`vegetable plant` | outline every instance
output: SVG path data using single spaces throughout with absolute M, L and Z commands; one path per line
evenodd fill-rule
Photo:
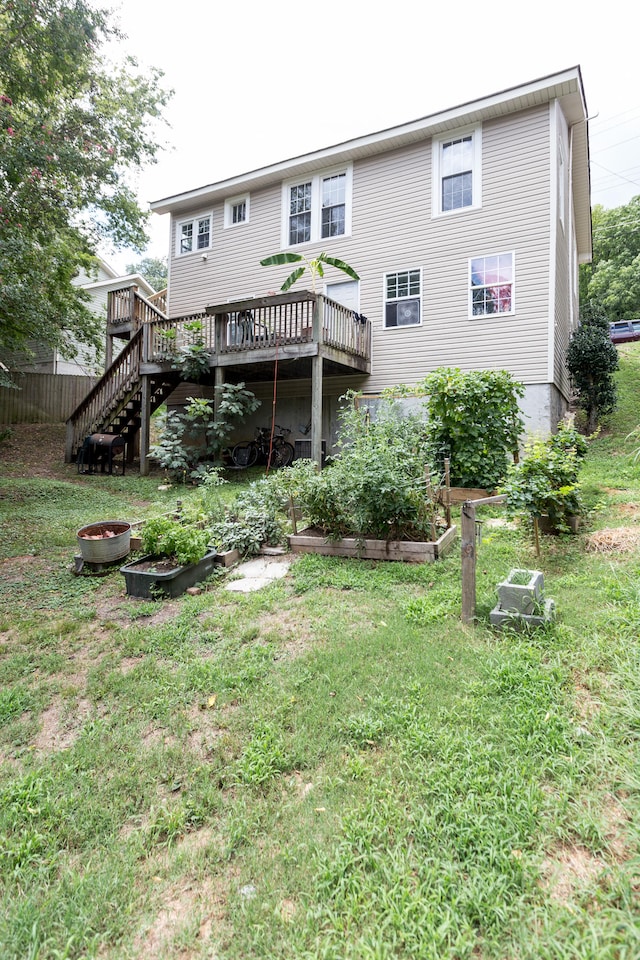
M 403 415 L 399 405 L 388 399 L 382 401 L 374 421 L 370 419 L 367 409 L 358 403 L 358 394 L 350 393 L 344 398 L 338 454 L 323 471 L 300 474 L 296 499 L 300 502 L 305 517 L 332 537 L 357 536 L 389 540 L 432 540 L 437 521 L 434 494 L 438 479 L 429 468 L 430 484 L 425 481 L 425 468 L 428 462 L 428 437 L 426 424 L 417 414 Z
M 560 424 L 558 433 L 547 438 L 531 438 L 526 445 L 523 459 L 510 467 L 502 490 L 508 497 L 507 510 L 510 515 L 537 518 L 548 516 L 553 527 L 560 531 L 569 531 L 569 517 L 578 515 L 583 508 L 578 477 L 580 461 L 586 451 L 586 439 L 579 434 L 572 425 Z
M 209 537 L 208 532 L 193 525 L 186 525 L 175 519 L 164 517 L 150 518 L 144 525 L 142 532 L 142 544 L 144 552 L 157 556 L 166 556 L 181 565 L 196 563 L 204 557 L 207 552 Z

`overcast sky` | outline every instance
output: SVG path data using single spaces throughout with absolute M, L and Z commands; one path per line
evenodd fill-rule
M 579 64 L 581 68 L 590 120 L 592 202 L 617 207 L 640 193 L 640 97 L 637 79 L 637 13 L 621 0 L 596 5 L 547 0 L 526 4 L 496 0 L 489 4 L 459 0 L 455 3 L 422 3 L 399 0 L 376 5 L 355 0 L 326 0 L 318 4 L 282 0 L 275 4 L 246 0 L 123 0 L 112 9 L 126 37 L 118 51 L 135 55 L 143 66 L 157 66 L 165 72 L 165 85 L 176 92 L 165 115 L 170 125 L 159 132 L 168 145 L 156 165 L 140 174 L 136 187 L 142 205 L 275 162 L 428 115 Z M 168 248 L 168 217 L 152 216 L 152 239 L 146 256 L 166 256 Z M 118 269 L 139 258 L 136 254 L 105 251 L 105 258 Z

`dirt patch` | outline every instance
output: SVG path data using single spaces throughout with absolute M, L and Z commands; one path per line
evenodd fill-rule
M 11 427 L 11 436 L 0 445 L 0 472 L 6 476 L 31 477 L 42 477 L 56 479 L 70 479 L 77 472 L 75 464 L 65 464 L 64 459 L 66 432 L 66 424 L 16 424 Z
M 604 863 L 585 848 L 577 845 L 559 845 L 543 863 L 543 874 L 542 887 L 548 891 L 554 900 L 564 904 L 571 900 L 578 890 L 594 883 L 605 867 Z

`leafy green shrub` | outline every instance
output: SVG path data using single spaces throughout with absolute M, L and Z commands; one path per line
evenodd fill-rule
M 589 313 L 584 312 L 579 326 L 571 335 L 566 356 L 566 364 L 576 396 L 576 403 L 586 416 L 588 433 L 593 433 L 600 419 L 609 415 L 615 410 L 617 403 L 617 393 L 613 374 L 618 368 L 619 362 L 616 347 L 610 340 L 606 321 L 593 310 Z
M 524 394 L 524 387 L 505 371 L 483 371 L 463 372 L 456 368 L 439 368 L 427 376 L 414 390 L 427 393 L 426 407 L 428 412 L 430 460 L 440 463 L 445 456 L 450 458 L 451 482 L 456 485 L 495 489 L 505 477 L 509 461 L 508 454 L 517 451 L 523 423 L 518 401 Z
M 185 525 L 178 520 L 165 517 L 150 518 L 143 526 L 142 535 L 142 544 L 144 552 L 157 556 L 166 556 L 183 565 L 197 562 L 203 558 L 207 552 L 209 540 L 209 533 L 192 525 Z
M 527 441 L 523 461 L 510 467 L 502 492 L 507 494 L 507 512 L 512 516 L 540 517 L 548 515 L 553 526 L 559 530 L 569 530 L 568 518 L 579 514 L 583 507 L 578 480 L 579 464 L 586 451 L 586 441 L 572 426 L 559 424 L 559 433 L 546 439 L 536 438 Z
M 173 479 L 179 482 L 193 481 L 200 482 L 204 473 L 221 454 L 236 423 L 255 411 L 261 404 L 242 382 L 238 384 L 226 383 L 216 388 L 219 398 L 217 414 L 214 418 L 214 402 L 204 398 L 189 398 L 183 412 L 170 411 L 160 419 L 160 437 L 157 443 L 150 447 L 150 454 Z
M 375 420 L 370 420 L 367 409 L 357 404 L 357 395 L 350 393 L 344 398 L 346 402 L 341 415 L 339 452 L 322 472 L 300 470 L 295 498 L 301 504 L 305 517 L 331 537 L 358 536 L 389 540 L 396 539 L 424 540 L 432 537 L 436 520 L 434 498 L 429 497 L 425 481 L 425 467 L 428 462 L 428 437 L 425 422 L 417 415 L 402 416 L 399 406 L 388 398 L 384 399 Z M 432 475 L 432 481 L 436 488 L 438 478 Z

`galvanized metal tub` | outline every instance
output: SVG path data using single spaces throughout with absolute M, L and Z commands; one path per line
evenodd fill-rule
M 131 525 L 126 521 L 107 520 L 88 525 L 80 529 L 77 534 L 77 539 L 83 560 L 89 563 L 111 563 L 128 555 L 130 551 Z M 87 539 L 96 537 L 100 539 Z

